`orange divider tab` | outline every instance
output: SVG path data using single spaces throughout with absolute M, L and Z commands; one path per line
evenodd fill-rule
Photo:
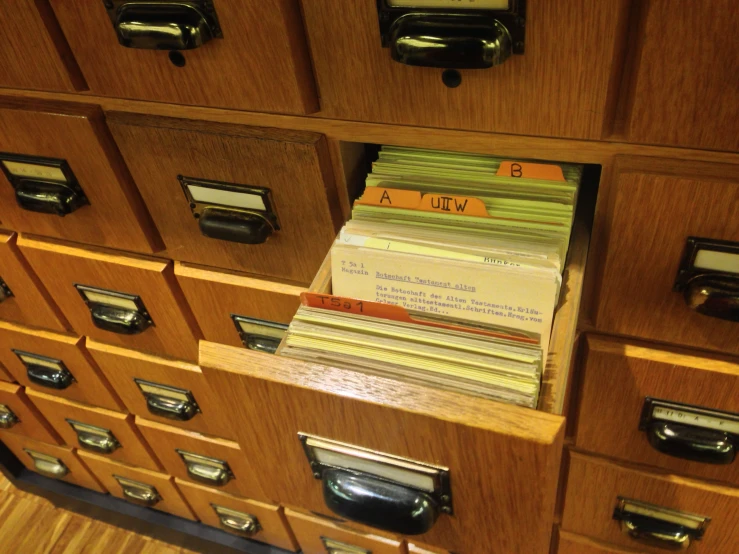
M 421 192 L 398 189 L 392 189 L 380 187 L 368 187 L 360 199 L 356 200 L 356 204 L 397 208 L 440 213 L 448 213 L 480 217 L 490 217 L 483 201 L 478 198 L 430 193 L 422 194 Z
M 496 175 L 501 176 L 554 181 L 565 181 L 564 175 L 561 167 L 556 165 L 526 162 L 508 161 L 502 161 Z

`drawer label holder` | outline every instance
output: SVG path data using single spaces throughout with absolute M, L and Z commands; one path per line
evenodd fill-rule
M 189 477 L 194 480 L 212 486 L 222 487 L 234 478 L 234 475 L 228 463 L 228 462 L 179 449 L 174 449 L 182 459 L 186 467 Z
M 262 529 L 257 517 L 251 514 L 231 509 L 217 504 L 211 503 L 211 507 L 219 518 L 220 524 L 223 528 L 246 537 L 251 537 L 259 533 Z
M 100 329 L 106 331 L 124 335 L 134 335 L 142 333 L 154 323 L 140 296 L 81 284 L 73 284 L 90 311 L 93 324 Z
M 59 479 L 65 477 L 69 473 L 69 469 L 59 458 L 30 449 L 24 448 L 24 451 L 30 456 L 33 461 L 36 471 L 44 475 L 55 479 Z
M 134 381 L 144 396 L 147 403 L 147 408 L 149 412 L 157 416 L 180 421 L 188 421 L 200 413 L 200 409 L 191 391 L 170 386 L 156 383 L 134 377 Z
M 320 537 L 327 554 L 373 554 L 370 550 L 352 545 L 323 536 Z
M 162 498 L 155 486 L 117 475 L 112 475 L 121 487 L 125 499 L 134 503 L 149 507 L 152 507 L 162 500 Z
M 27 378 L 34 384 L 47 388 L 59 390 L 65 389 L 72 385 L 76 380 L 73 375 L 62 360 L 52 358 L 16 349 L 11 350 L 15 354 L 26 369 Z
M 288 328 L 288 325 L 239 315 L 237 314 L 231 314 L 232 320 L 244 346 L 250 350 L 275 354 Z
M 102 454 L 109 454 L 121 447 L 121 445 L 111 430 L 92 425 L 67 418 L 65 421 L 70 425 L 77 435 L 79 446 L 83 449 Z

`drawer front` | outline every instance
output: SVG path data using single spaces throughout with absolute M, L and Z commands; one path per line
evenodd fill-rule
M 68 399 L 113 410 L 120 410 L 122 406 L 118 397 L 84 349 L 84 338 L 31 329 L 0 321 L 0 361 L 21 385 L 44 391 Z
M 110 494 L 136 504 L 167 512 L 193 521 L 197 519 L 177 488 L 172 477 L 165 474 L 136 467 L 127 466 L 88 452 L 78 451 L 82 460 Z
M 610 545 L 603 544 L 584 537 L 560 531 L 558 547 L 555 554 L 639 554 L 645 552 L 642 550 L 624 549 Z
M 152 252 L 160 249 L 160 240 L 141 198 L 106 127 L 101 110 L 96 106 L 39 105 L 13 100 L 0 100 L 0 196 L 0 220 L 6 228 L 79 242 L 143 252 Z
M 619 160 L 613 176 L 612 207 L 606 235 L 611 238 L 605 248 L 605 260 L 601 273 L 600 294 L 595 325 L 604 331 L 737 354 L 739 350 L 739 343 L 735 339 L 739 328 L 737 323 L 698 313 L 689 307 L 683 294 L 673 290 L 688 238 L 695 237 L 739 243 L 739 184 L 736 180 L 737 166 L 710 164 L 651 158 L 628 157 Z
M 739 461 L 732 459 L 739 447 L 739 365 L 736 361 L 702 357 L 651 348 L 635 343 L 626 343 L 612 339 L 588 336 L 584 364 L 584 379 L 575 441 L 579 448 L 627 460 L 661 467 L 678 472 L 739 485 Z M 686 405 L 682 407 L 665 404 L 665 408 L 678 412 L 683 417 L 670 419 L 643 417 L 647 398 Z M 726 412 L 730 414 L 691 412 L 691 408 Z M 710 443 L 714 445 L 714 453 L 703 453 Z M 703 461 L 691 461 L 685 457 L 704 456 Z M 668 414 L 657 404 L 658 413 Z
M 18 0 L 0 5 L 0 26 L 5 29 L 12 30 L 12 41 L 10 34 L 0 47 L 0 65 L 3 69 L 0 79 L 0 86 L 24 89 L 35 89 L 59 91 L 85 90 L 86 86 L 78 67 L 72 57 L 68 46 L 48 4 L 31 0 Z
M 379 535 L 362 533 L 358 531 L 347 529 L 342 526 L 327 519 L 286 509 L 285 514 L 303 554 L 325 554 L 330 551 L 330 545 L 336 545 L 337 552 L 355 552 L 349 548 L 356 549 L 357 554 L 364 554 L 363 550 L 372 554 L 399 554 L 403 551 L 401 543 L 396 540 Z M 345 545 L 344 550 L 341 550 L 341 544 Z
M 120 396 L 127 410 L 137 416 L 196 432 L 233 439 L 234 429 L 227 416 L 227 411 L 218 397 L 214 395 L 199 367 L 188 363 L 148 355 L 88 340 L 86 346 L 103 373 Z M 176 417 L 179 412 L 171 413 L 162 411 L 156 389 L 150 387 L 148 398 L 135 380 L 143 381 L 165 387 L 161 392 L 165 401 L 170 398 L 177 400 L 190 396 L 196 408 L 182 411 L 182 416 Z M 184 392 L 169 393 L 166 389 L 177 389 Z
M 485 539 L 500 545 L 501 552 L 545 552 L 550 542 L 558 467 L 561 453 L 563 419 L 549 414 L 325 366 L 315 365 L 232 347 L 201 342 L 201 366 L 221 405 L 234 415 L 233 425 L 240 445 L 270 499 L 320 513 L 331 513 L 321 492 L 339 474 L 312 469 L 298 434 L 305 433 L 391 456 L 448 468 L 454 516 L 441 513 L 430 529 L 418 537 L 422 542 L 456 551 L 471 552 Z M 419 497 L 424 507 L 442 506 L 444 469 L 434 469 L 439 485 L 432 488 L 439 502 Z M 364 522 L 388 530 L 392 527 L 382 520 L 385 511 L 366 510 Z M 411 489 L 396 483 L 395 493 L 406 499 L 415 497 Z M 428 526 L 418 526 L 413 532 L 423 532 Z M 422 512 L 432 520 L 432 509 Z M 529 485 L 534 478 L 538 484 L 535 490 Z
M 39 280 L 34 274 L 16 247 L 16 233 L 0 232 L 0 319 L 40 327 L 62 332 L 68 330 L 68 323 Z
M 625 467 L 600 459 L 572 452 L 562 523 L 562 530 L 587 536 L 610 543 L 654 553 L 664 552 L 666 545 L 652 546 L 624 532 L 622 526 L 627 527 L 627 522 L 613 519 L 619 497 L 678 512 L 712 518 L 700 540 L 690 540 L 690 552 L 705 553 L 731 552 L 739 542 L 739 529 L 735 524 L 739 515 L 739 493 L 737 489 L 717 486 L 669 475 L 659 475 Z M 655 528 L 652 516 L 631 520 L 635 531 L 644 533 Z M 662 521 L 675 515 L 668 514 L 657 516 Z
M 15 378 L 0 364 L 0 381 L 5 381 L 10 383 L 14 383 L 15 382 Z
M 309 113 L 315 111 L 318 103 L 298 5 L 296 0 L 276 0 L 246 4 L 237 0 L 222 0 L 215 3 L 216 17 L 207 16 L 199 36 L 205 38 L 221 34 L 223 38 L 213 38 L 196 48 L 179 51 L 185 44 L 167 44 L 173 36 L 165 37 L 163 44 L 156 40 L 168 31 L 161 19 L 159 28 L 153 27 L 146 38 L 126 34 L 126 15 L 109 17 L 102 2 L 70 2 L 63 0 L 52 0 L 51 4 L 91 90 L 98 94 L 185 104 L 225 107 L 266 112 Z M 124 47 L 119 42 L 120 33 L 129 38 L 131 47 Z M 145 18 L 139 21 L 145 24 L 150 21 Z M 160 18 L 157 13 L 150 16 Z
M 258 481 L 246 458 L 236 442 L 214 437 L 210 437 L 136 417 L 136 425 L 154 451 L 155 455 L 160 460 L 168 474 L 185 481 L 200 483 L 227 493 L 261 499 L 266 498 Z
M 624 42 L 620 28 L 625 22 L 627 1 L 576 0 L 528 3 L 525 24 L 525 54 L 512 56 L 501 65 L 481 70 L 460 70 L 461 82 L 457 88 L 448 88 L 442 80 L 443 67 L 413 67 L 391 60 L 390 48 L 383 48 L 379 29 L 377 2 L 370 0 L 347 2 L 339 16 L 333 0 L 315 0 L 303 6 L 321 98 L 322 114 L 345 119 L 439 127 L 474 129 L 522 134 L 587 138 L 600 138 L 606 112 L 611 62 Z
M 417 543 L 408 542 L 407 544 L 408 554 L 450 554 L 449 551 L 440 549 L 426 545 L 416 544 Z
M 28 390 L 29 397 L 54 428 L 68 446 L 89 451 L 119 461 L 148 469 L 156 470 L 162 469 L 134 425 L 132 415 L 83 405 L 74 402 L 31 390 Z
M 52 426 L 44 417 L 35 405 L 29 400 L 23 387 L 15 384 L 0 382 L 0 426 L 3 436 L 7 433 L 12 433 L 25 436 L 35 440 L 52 444 L 62 444 L 61 438 L 55 431 Z
M 112 114 L 109 119 L 112 132 L 130 168 L 163 238 L 169 257 L 179 260 L 309 283 L 334 239 L 336 230 L 332 213 L 339 214 L 326 140 L 319 134 L 197 122 L 123 114 Z M 266 197 L 260 196 L 259 189 L 268 189 Z M 213 183 L 198 183 L 204 179 Z
M 257 279 L 243 275 L 213 271 L 209 269 L 176 262 L 175 274 L 206 340 L 234 346 L 244 346 L 259 350 L 270 349 L 278 343 L 283 330 L 270 324 L 274 323 L 284 325 L 289 324 L 300 303 L 299 295 L 308 289 L 298 286 Z
M 297 551 L 298 547 L 281 508 L 277 506 L 234 496 L 176 478 L 176 484 L 197 517 L 203 523 L 249 539 L 266 543 L 291 551 Z
M 644 4 L 641 15 L 643 29 L 639 35 L 642 42 L 634 78 L 633 102 L 628 129 L 628 138 L 633 141 L 648 142 L 734 151 L 739 150 L 739 142 L 733 122 L 739 119 L 739 97 L 735 88 L 727 85 L 724 76 L 739 73 L 739 45 L 732 37 L 733 31 L 739 24 L 739 14 L 732 0 L 701 0 L 692 2 L 677 11 L 670 0 L 654 0 Z M 713 36 L 711 42 L 695 41 L 672 41 L 674 36 Z
M 49 477 L 55 478 L 99 492 L 106 492 L 97 479 L 81 461 L 73 450 L 67 447 L 52 445 L 36 441 L 26 437 L 4 433 L 0 439 L 24 465 L 28 469 Z
M 21 237 L 18 242 L 20 248 L 73 327 L 79 334 L 121 346 L 193 361 L 197 359 L 197 344 L 199 330 L 176 282 L 170 261 L 83 248 L 44 241 L 29 237 Z

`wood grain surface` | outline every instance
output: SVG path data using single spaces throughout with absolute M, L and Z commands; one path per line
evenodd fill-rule
M 38 441 L 56 445 L 64 443 L 48 420 L 44 417 L 35 405 L 29 399 L 23 386 L 15 384 L 0 382 L 0 403 L 6 406 L 15 414 L 18 420 L 13 426 L 7 429 L 0 430 L 0 435 L 7 433 L 23 435 Z
M 674 159 L 657 159 L 642 157 L 625 157 L 619 159 L 614 180 L 613 203 L 604 223 L 608 239 L 605 249 L 605 261 L 600 276 L 599 299 L 595 324 L 599 330 L 717 351 L 739 353 L 736 324 L 697 313 L 688 308 L 681 294 L 672 290 L 688 236 L 739 242 L 739 184 L 736 180 L 738 166 L 690 162 Z
M 299 548 L 285 517 L 282 509 L 278 506 L 244 498 L 240 498 L 214 489 L 175 478 L 175 483 L 199 519 L 204 524 L 237 534 L 232 530 L 221 525 L 220 520 L 213 508 L 213 504 L 242 512 L 256 517 L 262 529 L 249 539 L 270 544 L 291 551 L 295 551 Z
M 559 533 L 559 543 L 555 554 L 641 554 L 646 552 L 638 548 L 635 549 L 622 547 L 618 547 L 590 539 L 585 537 L 561 531 Z
M 63 332 L 70 329 L 69 325 L 60 310 L 21 254 L 16 246 L 16 237 L 15 233 L 0 231 L 0 278 L 12 292 L 13 296 L 7 298 L 0 303 L 0 319 L 49 329 Z
M 0 364 L 0 381 L 5 381 L 9 383 L 13 383 L 15 382 L 15 378 Z
M 0 2 L 0 27 L 8 31 L 8 39 L 0 43 L 0 86 L 9 87 L 72 91 L 86 89 L 86 84 L 47 2 L 34 0 L 16 0 L 12 2 Z
M 172 259 L 243 271 L 306 283 L 312 278 L 342 221 L 326 141 L 318 134 L 176 120 L 114 113 L 108 115 L 110 127 L 145 199 L 166 245 L 166 255 Z M 269 188 L 280 227 L 264 244 L 248 245 L 203 236 L 178 179 L 178 175 L 248 186 Z
M 176 262 L 174 271 L 178 281 L 194 314 L 206 340 L 234 346 L 243 346 L 241 339 L 231 317 L 234 314 L 287 324 L 291 321 L 300 303 L 299 295 L 308 289 L 302 286 L 269 280 L 258 279 L 252 276 L 232 272 L 216 271 L 209 268 Z
M 711 521 L 702 539 L 691 543 L 691 551 L 697 554 L 731 553 L 739 542 L 739 528 L 735 525 L 739 514 L 739 489 L 713 485 L 672 475 L 651 473 L 572 451 L 562 526 L 562 530 L 587 536 L 616 545 L 639 548 L 648 553 L 663 553 L 664 549 L 639 543 L 621 531 L 620 524 L 611 517 L 619 496 L 653 504 L 671 509 L 710 517 Z
M 89 470 L 80 460 L 73 449 L 63 446 L 51 445 L 18 435 L 3 433 L 0 438 L 3 442 L 23 464 L 29 470 L 36 471 L 34 461 L 24 449 L 28 449 L 57 458 L 66 466 L 69 471 L 61 480 L 99 492 L 105 492 L 105 490 Z
M 314 479 L 297 435 L 301 431 L 379 451 L 449 467 L 453 486 L 454 517 L 441 516 L 429 533 L 418 537 L 423 542 L 457 551 L 472 551 L 480 541 L 495 540 L 503 552 L 517 553 L 544 552 L 549 546 L 563 434 L 563 418 L 537 411 L 404 383 L 401 389 L 395 380 L 359 374 L 351 371 L 250 352 L 244 349 L 201 342 L 200 364 L 223 409 L 229 412 L 242 450 L 249 459 L 269 498 L 321 513 L 328 513 L 322 497 L 320 482 Z
M 218 396 L 214 394 L 198 366 L 185 362 L 145 354 L 98 342 L 88 339 L 86 345 L 89 352 L 124 403 L 128 411 L 146 419 L 209 435 L 235 440 L 235 429 Z M 137 378 L 190 391 L 201 411 L 188 421 L 178 421 L 160 417 L 149 412 L 145 398 L 134 381 Z
M 49 393 L 72 400 L 113 410 L 121 410 L 122 403 L 113 389 L 83 347 L 84 339 L 75 336 L 34 329 L 0 321 L 0 361 L 22 386 L 38 388 L 28 379 L 26 367 L 12 351 L 14 349 L 62 361 L 75 378 L 75 382 L 65 389 L 58 390 L 46 389 Z
M 99 454 L 111 459 L 152 470 L 160 470 L 161 466 L 153 455 L 149 447 L 134 424 L 132 415 L 80 404 L 72 401 L 29 389 L 27 395 L 55 430 L 62 438 L 65 444 L 70 447 L 84 450 L 78 440 L 78 435 L 67 420 L 69 419 L 109 430 L 121 445 L 110 454 Z
M 400 554 L 404 552 L 404 546 L 401 542 L 379 534 L 361 532 L 347 528 L 335 522 L 315 514 L 305 514 L 286 508 L 285 514 L 300 547 L 302 554 L 325 554 L 327 550 L 322 540 L 323 537 L 342 542 L 348 545 L 369 550 L 373 554 Z
M 407 542 L 406 546 L 409 554 L 450 554 L 449 551 L 426 545 L 411 542 Z
M 136 417 L 136 426 L 143 435 L 168 474 L 187 482 L 193 482 L 187 471 L 186 464 L 176 449 L 226 462 L 233 474 L 233 478 L 222 487 L 213 487 L 218 491 L 261 500 L 267 500 L 259 481 L 251 467 L 248 459 L 241 450 L 236 442 L 215 437 L 210 437 L 194 432 Z
M 44 240 L 30 236 L 21 236 L 18 240 L 18 246 L 66 316 L 73 328 L 81 335 L 126 347 L 192 361 L 197 360 L 197 341 L 200 337 L 200 332 L 174 276 L 172 263 L 165 260 L 101 249 L 79 247 L 75 245 Z M 139 334 L 124 335 L 100 329 L 94 325 L 90 311 L 76 288 L 75 283 L 140 296 L 154 324 Z
M 172 477 L 166 474 L 145 469 L 122 464 L 97 455 L 82 451 L 77 451 L 82 461 L 102 484 L 105 490 L 115 497 L 126 499 L 121 486 L 114 476 L 115 475 L 154 486 L 162 499 L 152 507 L 154 509 L 164 511 L 184 518 L 197 521 L 197 519 L 175 485 Z
M 4 173 L 0 172 L 0 220 L 6 228 L 81 242 L 150 253 L 160 249 L 161 242 L 145 206 L 106 127 L 101 110 L 94 105 L 31 102 L 10 98 L 0 100 L 0 152 L 55 158 L 66 161 L 90 203 L 63 217 L 24 210 L 17 205 L 13 188 Z
M 184 53 L 186 65 L 179 68 L 169 61 L 166 51 L 121 47 L 102 2 L 71 2 L 67 0 L 49 0 L 92 92 L 111 96 L 138 98 L 198 105 L 221 106 L 270 112 L 309 113 L 319 108 L 297 0 L 272 0 L 246 3 L 235 0 L 220 0 L 215 6 L 224 38 L 212 40 L 201 47 Z
M 688 352 L 653 348 L 648 344 L 588 335 L 584 360 L 584 376 L 576 437 L 575 441 L 578 448 L 626 460 L 657 466 L 676 472 L 739 485 L 739 464 L 717 465 L 689 461 L 660 453 L 651 447 L 644 432 L 638 429 L 644 400 L 648 397 L 688 404 L 705 408 L 739 413 L 739 362 L 736 358 L 700 357 Z M 614 401 L 614 391 L 618 391 L 618 401 Z

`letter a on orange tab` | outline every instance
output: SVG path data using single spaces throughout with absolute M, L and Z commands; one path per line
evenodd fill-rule
M 559 165 L 511 161 L 502 161 L 496 174 L 500 176 L 555 181 L 565 181 L 562 169 Z
M 418 209 L 424 211 L 482 217 L 490 217 L 484 204 L 479 198 L 471 197 L 444 195 L 432 193 L 423 194 L 420 205 Z
M 421 192 L 398 189 L 392 189 L 380 187 L 367 187 L 364 192 L 361 198 L 357 199 L 355 203 L 365 205 L 389 207 L 408 209 L 418 209 L 421 202 Z

